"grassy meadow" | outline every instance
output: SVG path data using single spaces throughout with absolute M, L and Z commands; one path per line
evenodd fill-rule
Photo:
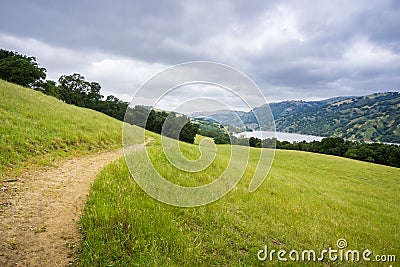
M 297 151 L 277 150 L 270 173 L 260 188 L 251 194 L 247 191 L 258 162 L 261 149 L 201 143 L 201 137 L 196 144 L 178 143 L 182 152 L 189 160 L 196 160 L 202 153 L 210 164 L 208 168 L 195 172 L 185 172 L 171 165 L 163 153 L 159 134 L 146 133 L 148 142 L 146 150 L 138 150 L 128 158 L 139 175 L 146 178 L 152 176 L 146 163 L 147 153 L 154 164 L 154 168 L 168 180 L 181 186 L 199 186 L 208 184 L 225 171 L 233 152 L 239 152 L 239 157 L 233 158 L 233 167 L 228 175 L 244 172 L 243 177 L 230 193 L 213 203 L 195 208 L 180 208 L 161 203 L 145 193 L 132 178 L 123 158 L 106 167 L 94 183 L 80 222 L 83 238 L 79 251 L 79 263 L 83 266 L 254 266 L 265 265 L 278 266 L 282 264 L 275 255 L 274 260 L 261 262 L 257 258 L 257 253 L 267 245 L 270 250 L 314 249 L 317 253 L 327 248 L 336 249 L 336 241 L 342 237 L 348 241 L 348 249 L 371 250 L 374 254 L 396 255 L 400 261 L 400 169 L 331 156 Z M 20 172 L 27 167 L 53 164 L 58 159 L 121 147 L 122 133 L 122 123 L 99 112 L 70 105 L 36 91 L 0 80 L 0 175 Z M 313 263 L 324 266 L 347 265 L 340 261 L 334 262 L 326 261 Z M 128 127 L 134 134 L 138 132 L 138 127 Z M 295 265 L 311 263 L 288 262 Z M 248 149 L 250 153 L 249 159 L 245 153 Z M 361 260 L 360 265 L 369 265 Z
M 248 193 L 248 187 L 259 157 L 260 149 L 252 149 L 244 176 L 233 190 L 220 200 L 204 206 L 193 208 L 180 208 L 161 203 L 143 192 L 131 177 L 124 159 L 114 162 L 103 170 L 93 185 L 85 210 L 80 222 L 83 235 L 79 263 L 84 266 L 281 266 L 281 262 L 274 255 L 274 260 L 261 262 L 257 258 L 257 253 L 267 245 L 270 250 L 297 250 L 314 249 L 317 253 L 328 248 L 337 249 L 336 243 L 341 237 L 348 241 L 348 249 L 371 250 L 374 254 L 400 255 L 399 215 L 400 211 L 400 169 L 331 156 L 297 151 L 277 150 L 270 173 L 260 188 L 252 193 Z M 151 134 L 154 140 L 147 145 L 147 151 L 157 170 L 170 181 L 187 186 L 196 186 L 208 183 L 221 173 L 228 163 L 231 150 L 229 145 L 218 145 L 216 156 L 210 167 L 202 171 L 189 174 L 172 166 L 163 154 L 159 136 Z M 198 145 L 180 143 L 181 152 L 192 160 L 200 155 Z M 293 265 L 342 266 L 355 264 L 342 261 L 331 262 L 327 260 L 323 262 L 286 262 Z M 131 162 L 141 175 L 147 173 L 142 167 L 146 151 L 136 151 Z M 247 158 L 237 159 L 236 165 L 246 166 Z M 369 265 L 361 260 L 360 265 Z
M 66 104 L 55 98 L 47 96 L 39 92 L 0 80 L 0 116 L 1 120 L 0 127 L 0 174 L 11 170 L 16 173 L 29 165 L 39 166 L 52 164 L 57 159 L 107 149 L 121 147 L 121 134 L 122 122 L 95 111 Z

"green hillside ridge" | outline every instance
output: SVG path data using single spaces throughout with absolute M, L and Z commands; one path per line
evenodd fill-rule
M 266 108 L 266 105 L 258 107 L 253 108 L 254 113 L 241 111 L 223 110 L 212 111 L 206 112 L 196 112 L 191 114 L 192 118 L 203 117 L 209 117 L 223 124 L 228 125 L 239 127 L 243 124 L 256 124 L 256 118 L 253 114 L 257 115 L 260 120 L 265 119 L 260 116 L 262 110 Z M 273 102 L 268 105 L 275 119 L 297 112 L 305 110 L 312 108 L 317 108 L 349 98 L 350 97 L 337 97 L 319 101 L 290 100 L 279 102 Z
M 335 98 L 324 99 L 326 100 L 314 101 L 291 100 L 287 101 L 279 102 L 274 102 L 269 104 L 271 111 L 273 114 L 275 118 L 277 118 L 282 117 L 291 113 L 297 112 L 305 110 L 312 108 L 316 108 L 321 107 L 344 100 L 350 98 L 348 97 L 333 97 Z M 259 108 L 255 108 L 254 110 L 257 115 L 257 109 Z
M 400 239 L 398 215 L 400 211 L 400 169 L 331 156 L 296 151 L 278 150 L 270 173 L 260 188 L 252 194 L 247 190 L 258 161 L 260 149 L 250 148 L 250 157 L 248 166 L 245 158 L 235 166 L 247 166 L 244 176 L 236 187 L 223 198 L 211 204 L 195 208 L 184 208 L 169 206 L 153 199 L 140 189 L 131 176 L 124 160 L 116 161 L 104 169 L 93 185 L 81 222 L 84 239 L 81 244 L 80 265 L 88 266 L 261 266 L 256 253 L 266 245 L 272 250 L 312 249 L 319 251 L 329 248 L 337 250 L 336 241 L 342 237 L 348 241 L 348 249 L 371 250 L 373 254 L 400 255 Z M 229 162 L 230 145 L 217 145 L 217 156 L 213 163 L 205 170 L 195 173 L 187 173 L 172 166 L 163 154 L 159 135 L 148 132 L 155 139 L 146 148 L 155 168 L 167 179 L 177 184 L 188 186 L 198 186 L 210 182 L 221 173 Z M 142 168 L 146 152 L 137 150 L 132 161 L 140 176 L 150 173 Z M 182 153 L 193 160 L 200 155 L 198 146 L 180 142 Z M 295 266 L 331 266 L 350 264 L 345 262 L 291 262 Z M 264 264 L 270 266 L 282 266 L 275 256 L 272 262 L 266 260 Z M 373 262 L 360 261 L 361 266 L 374 266 Z M 239 150 L 246 147 L 234 147 Z
M 280 117 L 275 121 L 277 130 L 284 132 L 292 132 L 329 137 L 330 136 L 338 136 L 346 139 L 372 141 L 395 143 L 400 143 L 400 135 L 397 130 L 400 124 L 400 93 L 393 92 L 381 93 L 360 97 L 355 97 L 346 99 L 320 107 L 307 109 Z
M 272 118 L 263 118 L 260 111 L 264 109 L 269 108 L 274 116 L 275 122 L 276 130 L 280 132 L 285 132 L 329 137 L 336 136 L 351 140 L 359 140 L 379 142 L 400 143 L 400 92 L 387 92 L 357 97 L 339 97 L 318 101 L 286 101 L 274 103 L 270 103 L 269 107 L 264 106 L 254 108 L 253 112 L 241 112 L 237 113 L 240 117 L 243 123 L 254 129 L 257 125 L 256 115 L 261 125 L 264 121 L 268 122 Z M 240 126 L 241 122 L 237 117 L 233 111 L 217 111 L 219 112 L 196 113 L 192 115 L 196 117 L 206 116 L 216 120 L 225 125 Z
M 19 168 L 31 164 L 38 165 L 51 164 L 55 159 L 106 149 L 113 149 L 121 146 L 121 140 L 122 122 L 101 113 L 92 110 L 69 105 L 53 97 L 47 96 L 39 92 L 0 80 L 0 116 L 1 120 L 0 129 L 0 173 L 11 169 L 15 171 Z

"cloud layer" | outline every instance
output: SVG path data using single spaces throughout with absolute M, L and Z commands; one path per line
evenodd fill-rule
M 8 1 L 2 5 L 2 15 L 0 19 L 0 47 L 36 56 L 40 64 L 48 69 L 48 77 L 56 80 L 62 74 L 79 72 L 88 79 L 100 82 L 106 92 L 128 100 L 142 83 L 156 73 L 169 66 L 187 61 L 202 60 L 215 61 L 230 65 L 242 71 L 255 81 L 269 101 L 292 99 L 318 99 L 341 95 L 358 95 L 381 91 L 399 91 L 400 82 L 400 5 L 398 1 L 373 0 L 369 1 L 212 1 L 76 1 L 26 1 Z

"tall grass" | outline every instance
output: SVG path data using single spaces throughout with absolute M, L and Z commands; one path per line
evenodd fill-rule
M 51 164 L 55 159 L 98 150 L 116 148 L 121 146 L 121 140 L 122 122 L 95 111 L 66 104 L 55 98 L 47 96 L 39 92 L 0 80 L 0 116 L 1 120 L 0 127 L 0 174 L 10 169 L 16 170 L 20 167 L 26 166 L 32 163 L 36 165 Z
M 400 224 L 398 215 L 400 211 L 400 169 L 341 158 L 304 152 L 278 150 L 270 174 L 259 189 L 253 193 L 248 193 L 248 186 L 257 163 L 260 149 L 251 149 L 249 163 L 244 176 L 237 186 L 223 198 L 211 204 L 195 208 L 182 208 L 170 206 L 156 201 L 140 189 L 131 177 L 123 159 L 116 161 L 104 169 L 92 187 L 84 214 L 80 221 L 84 237 L 81 247 L 80 264 L 85 266 L 258 266 L 262 263 L 257 258 L 257 252 L 266 245 L 274 250 L 311 249 L 318 251 L 328 248 L 336 249 L 336 241 L 340 238 L 346 238 L 349 249 L 372 250 L 374 254 L 394 254 L 400 257 Z M 230 154 L 230 146 L 217 146 L 217 157 L 210 168 L 187 178 L 186 184 L 182 172 L 168 165 L 162 155 L 162 149 L 157 139 L 147 149 L 156 166 L 168 179 L 191 186 L 199 182 L 210 181 L 225 163 Z M 181 143 L 181 149 L 186 153 L 197 154 L 198 146 Z M 314 265 L 344 265 L 344 262 L 325 262 Z M 278 266 L 282 264 L 276 259 L 263 264 Z M 144 156 L 145 151 L 137 151 L 137 160 Z M 136 165 L 140 167 L 142 163 L 138 160 Z M 291 263 L 295 265 L 311 263 Z

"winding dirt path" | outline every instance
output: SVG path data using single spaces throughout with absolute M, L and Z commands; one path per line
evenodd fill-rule
M 32 171 L 16 179 L 4 180 L 0 193 L 0 266 L 62 266 L 75 265 L 76 255 L 74 255 L 75 248 L 80 240 L 79 227 L 77 223 L 80 217 L 82 208 L 87 197 L 91 184 L 104 166 L 122 156 L 122 150 L 95 154 L 90 156 L 75 158 L 61 163 L 59 167 L 51 168 L 39 171 Z M 131 147 L 135 149 L 144 149 L 144 144 Z

